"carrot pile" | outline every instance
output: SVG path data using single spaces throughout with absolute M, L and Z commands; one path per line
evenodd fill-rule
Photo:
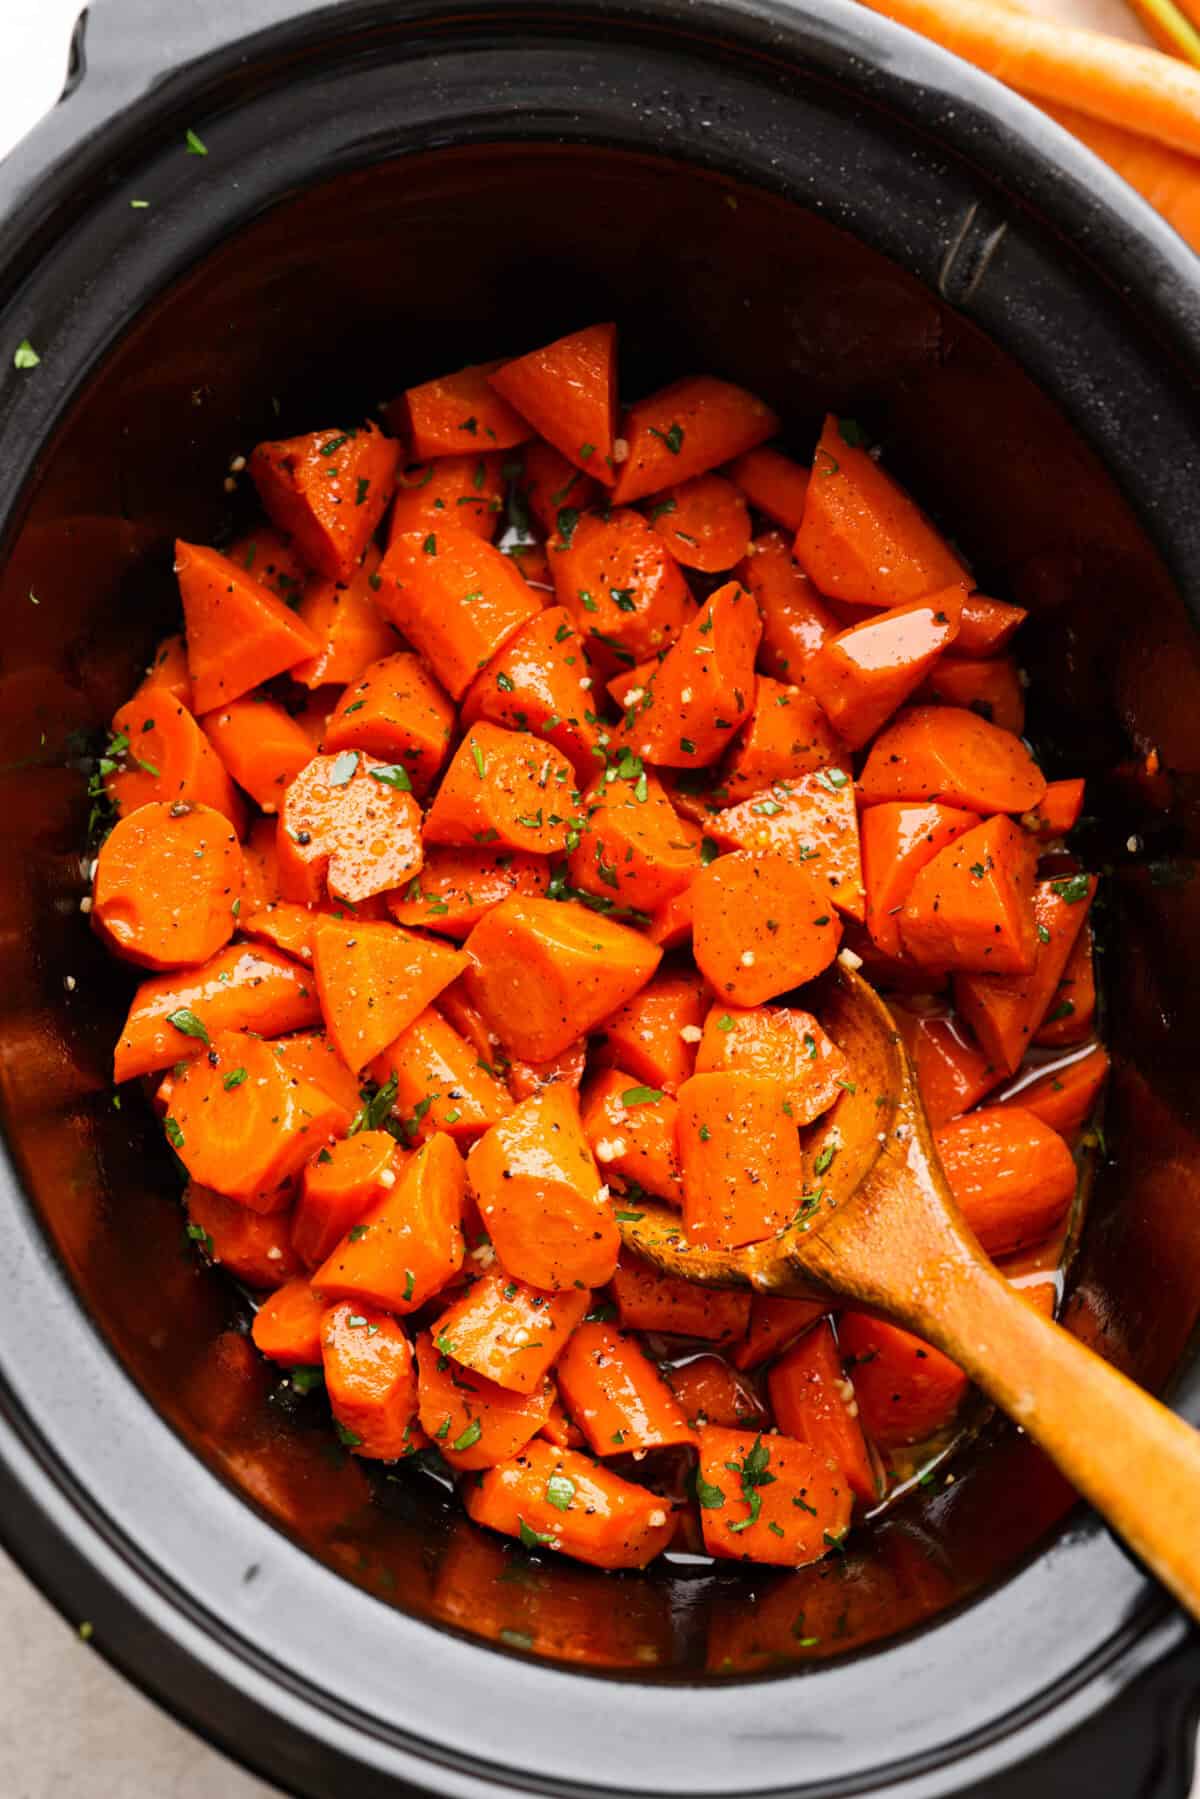
M 854 421 L 829 418 L 807 462 L 774 445 L 782 424 L 764 401 L 725 380 L 692 376 L 618 411 L 616 330 L 604 324 L 507 363 L 471 367 L 408 390 L 374 423 L 259 445 L 247 463 L 267 518 L 225 548 L 177 545 L 184 632 L 161 645 L 141 686 L 119 712 L 94 784 L 105 808 L 89 912 L 96 932 L 143 976 L 115 1049 L 115 1078 L 143 1082 L 185 1174 L 189 1235 L 256 1296 L 253 1343 L 303 1393 L 323 1389 L 340 1441 L 362 1459 L 437 1467 L 481 1526 L 606 1568 L 641 1567 L 669 1547 L 792 1567 L 820 1558 L 951 1429 L 967 1383 L 952 1362 L 904 1332 L 852 1311 L 669 1280 L 622 1246 L 620 1225 L 650 1196 L 678 1208 L 694 1244 L 736 1249 L 816 1217 L 854 1067 L 820 1024 L 810 984 L 842 954 L 891 995 L 951 1183 L 983 1246 L 1049 1310 L 1077 1186 L 1072 1145 L 1090 1116 L 1108 1066 L 1095 1034 L 1089 876 L 1065 843 L 1084 805 L 1081 780 L 1047 780 L 1023 738 L 1024 686 L 1010 647 L 1023 612 L 977 592 L 967 563 L 895 482 Z

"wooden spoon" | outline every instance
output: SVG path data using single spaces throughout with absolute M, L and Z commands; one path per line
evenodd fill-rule
M 907 1054 L 886 1005 L 859 975 L 838 964 L 826 979 L 821 1021 L 851 1065 L 855 1090 L 844 1093 L 808 1151 L 818 1201 L 806 1200 L 789 1228 L 767 1241 L 734 1251 L 711 1251 L 687 1244 L 678 1213 L 650 1200 L 620 1225 L 625 1242 L 667 1274 L 718 1287 L 745 1287 L 776 1296 L 847 1298 L 914 1332 L 949 1355 L 994 1402 L 1024 1428 L 1193 1616 L 1200 1619 L 1200 1433 L 1023 1300 L 987 1258 L 958 1210 L 939 1163 Z

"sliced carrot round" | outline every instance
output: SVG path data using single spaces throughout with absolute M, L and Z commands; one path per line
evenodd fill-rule
M 227 818 L 207 806 L 170 805 L 160 802 L 141 807 L 118 822 L 100 850 L 94 883 L 92 917 L 96 926 L 119 954 L 148 968 L 163 969 L 195 965 L 214 955 L 232 937 L 243 886 L 243 859 L 237 837 Z
M 754 1006 L 815 978 L 835 959 L 842 930 L 826 886 L 803 865 L 775 856 L 740 851 L 717 859 L 698 875 L 692 887 L 694 949 L 697 962 L 718 995 L 738 1005 Z

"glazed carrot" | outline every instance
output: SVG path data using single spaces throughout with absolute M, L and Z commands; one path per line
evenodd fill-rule
M 793 1007 L 766 1007 L 744 1010 L 718 1003 L 708 1011 L 694 1065 L 698 1075 L 740 1071 L 780 1081 L 796 1126 L 812 1123 L 835 1103 L 851 1079 L 852 1071 L 845 1057 L 811 1014 Z
M 1196 157 L 1167 147 L 1153 136 L 1094 118 L 1072 107 L 1056 104 L 1026 92 L 1022 95 L 1083 141 L 1153 205 L 1194 249 L 1200 249 L 1200 196 L 1196 191 Z
M 312 1276 L 313 1290 L 326 1302 L 344 1300 L 378 1306 L 397 1315 L 411 1313 L 446 1286 L 462 1266 L 464 1247 L 461 1222 L 466 1176 L 461 1156 L 448 1136 L 440 1133 L 429 1140 L 407 1161 L 397 1180 L 347 1233 Z
M 1044 841 L 1066 836 L 1079 821 L 1084 806 L 1086 783 L 1082 778 L 1050 782 L 1038 806 L 1021 818 L 1022 825 Z
M 798 1567 L 820 1559 L 840 1544 L 850 1526 L 853 1492 L 841 1469 L 830 1470 L 826 1457 L 808 1445 L 786 1436 L 708 1426 L 701 1431 L 697 1485 L 705 1547 L 711 1555 Z
M 838 1322 L 839 1347 L 855 1389 L 861 1425 L 868 1439 L 883 1451 L 924 1441 L 949 1424 L 965 1396 L 969 1384 L 960 1369 L 934 1347 L 898 1327 L 859 1312 L 843 1311 Z
M 263 1355 L 286 1366 L 320 1365 L 321 1359 L 321 1330 L 322 1308 L 305 1277 L 301 1274 L 279 1287 L 261 1306 L 255 1316 L 252 1332 L 254 1343 Z
M 196 709 L 202 714 L 240 697 L 256 685 L 316 654 L 320 646 L 315 636 L 286 605 L 216 550 L 178 540 L 175 547 L 175 567 L 185 619 L 189 670 Z
M 669 900 L 655 912 L 645 930 L 646 937 L 663 950 L 673 949 L 690 941 L 692 924 L 692 895 L 690 887 Z
M 348 582 L 355 566 L 370 541 L 392 497 L 398 456 L 398 445 L 370 425 L 346 432 L 332 430 L 256 446 L 249 460 L 249 470 L 267 514 L 282 533 L 290 535 L 308 567 L 338 582 Z
M 956 637 L 963 589 L 956 587 L 876 614 L 828 639 L 807 665 L 806 683 L 844 742 L 857 749 L 865 745 L 923 681 Z M 951 692 L 938 696 L 953 700 Z
M 811 692 L 761 675 L 757 681 L 754 709 L 730 751 L 713 797 L 717 805 L 726 806 L 760 795 L 777 781 L 791 780 L 836 762 L 840 765 L 844 752 L 820 705 Z
M 548 552 L 557 601 L 571 616 L 597 667 L 609 673 L 618 666 L 630 667 L 669 647 L 696 610 L 683 575 L 659 533 L 637 511 L 619 509 L 573 517 L 549 539 Z
M 694 1076 L 679 1089 L 677 1130 L 684 1199 L 684 1221 L 688 1240 L 710 1249 L 735 1248 L 764 1239 L 787 1224 L 803 1207 L 804 1171 L 795 1119 L 786 1110 L 786 1089 L 781 1081 L 740 1070 Z
M 732 1360 L 739 1369 L 750 1369 L 772 1359 L 799 1337 L 831 1309 L 828 1302 L 774 1297 L 756 1294 L 752 1302 L 748 1327 L 742 1339 L 731 1351 Z
M 775 784 L 707 819 L 707 832 L 721 848 L 794 860 L 823 888 L 838 910 L 861 921 L 865 911 L 858 819 L 853 786 L 845 769 L 834 764 Z
M 1091 877 L 1071 877 L 1037 883 L 1034 892 L 1036 939 L 1032 972 L 1024 975 L 959 975 L 955 985 L 955 999 L 958 1010 L 999 1072 L 1014 1073 L 1054 1003 L 1054 996 L 1084 925 L 1096 884 Z
M 622 1325 L 627 1329 L 651 1331 L 727 1344 L 742 1338 L 749 1322 L 751 1299 L 748 1291 L 705 1289 L 689 1281 L 660 1273 L 632 1252 L 623 1252 L 610 1286 Z
M 609 485 L 613 482 L 613 452 L 616 418 L 616 326 L 610 323 L 589 327 L 496 368 L 489 377 L 493 388 L 573 465 Z
M 987 598 L 977 593 L 964 598 L 960 619 L 959 632 L 955 646 L 955 654 L 971 658 L 980 658 L 994 655 L 1004 648 L 1027 615 L 1025 610 L 1017 606 Z
M 584 822 L 567 863 L 572 884 L 602 900 L 614 897 L 620 905 L 650 912 L 690 885 L 701 866 L 701 830 L 676 812 L 660 780 L 637 765 L 636 778 L 600 779 L 582 798 L 579 809 Z
M 488 1468 L 513 1456 L 549 1421 L 555 1397 L 554 1384 L 546 1379 L 528 1395 L 503 1387 L 455 1361 L 437 1348 L 429 1332 L 423 1332 L 416 1341 L 419 1375 L 419 1411 L 422 1427 L 452 1468 L 467 1471 Z
M 773 854 L 758 855 L 744 851 L 716 858 L 696 879 L 692 886 L 694 951 L 698 965 L 720 997 L 738 1005 L 753 1006 L 814 978 L 833 962 L 841 936 L 841 923 L 833 914 L 827 887 L 803 865 Z
M 690 1427 L 697 1430 L 708 1424 L 730 1429 L 748 1427 L 757 1431 L 765 1421 L 767 1412 L 754 1386 L 719 1355 L 704 1353 L 681 1365 L 664 1369 L 664 1375 L 679 1402 Z
M 318 914 L 308 907 L 286 901 L 274 900 L 248 910 L 244 907 L 238 921 L 241 934 L 252 941 L 270 946 L 293 960 L 312 966 L 315 926 Z
M 1037 1032 L 1035 1040 L 1039 1045 L 1056 1047 L 1078 1043 L 1091 1035 L 1096 1011 L 1096 988 L 1090 927 L 1085 925 L 1076 939 L 1061 980 L 1053 996 L 1045 1021 Z
M 397 922 L 412 927 L 422 927 L 460 939 L 466 937 L 487 911 L 511 895 L 542 896 L 549 885 L 549 865 L 545 858 L 506 850 L 433 845 L 426 850 L 422 871 L 408 885 L 388 896 L 388 907 Z
M 605 1569 L 644 1567 L 666 1546 L 675 1530 L 669 1504 L 642 1487 L 624 1480 L 578 1452 L 557 1448 L 542 1439 L 534 1439 L 515 1457 L 491 1469 L 464 1488 L 464 1500 L 471 1519 L 509 1536 L 533 1540 Z
M 671 1093 L 693 1072 L 701 1030 L 709 1005 L 708 990 L 697 971 L 672 969 L 659 974 L 602 1024 L 603 1036 L 595 1051 L 594 1062 L 627 1070 L 634 1080 Z
M 369 546 L 362 560 L 344 586 L 324 576 L 312 576 L 307 584 L 297 613 L 321 646 L 312 658 L 294 665 L 291 678 L 314 690 L 325 684 L 341 684 L 356 680 L 367 667 L 392 653 L 398 646 L 395 634 L 375 605 L 380 555 L 375 546 Z
M 952 842 L 918 872 L 900 916 L 901 938 L 905 951 L 923 967 L 980 973 L 1029 974 L 1036 964 L 1038 941 L 1033 901 L 1036 858 L 1034 841 L 1009 819 L 996 815 Z
M 326 1389 L 341 1443 L 362 1458 L 393 1461 L 408 1453 L 417 1406 L 417 1383 L 411 1346 L 401 1326 L 383 1311 L 342 1302 L 324 1312 L 321 1323 L 321 1346 Z
M 220 761 L 187 707 L 171 698 L 165 689 L 156 689 L 120 709 L 113 718 L 113 734 L 105 759 L 112 766 L 104 769 L 106 793 L 122 815 L 154 802 L 177 803 L 210 807 L 226 817 L 240 836 L 245 824 L 245 808 Z
M 491 910 L 475 928 L 465 946 L 471 961 L 466 990 L 488 1025 L 513 1053 L 533 1061 L 545 1060 L 565 1050 L 579 1036 L 592 1029 L 641 989 L 656 970 L 662 952 L 636 932 L 575 904 L 512 897 Z
M 681 379 L 636 403 L 625 413 L 619 429 L 628 454 L 619 464 L 613 500 L 621 505 L 706 473 L 758 446 L 778 431 L 779 419 L 762 401 L 740 387 L 714 377 L 701 375 Z
M 330 752 L 361 750 L 391 765 L 399 765 L 408 776 L 411 790 L 423 795 L 428 791 L 449 753 L 455 718 L 452 703 L 416 655 L 401 650 L 367 666 L 346 687 L 331 716 L 324 735 L 324 747 Z
M 810 478 L 810 470 L 774 449 L 763 447 L 750 451 L 731 462 L 723 472 L 743 493 L 752 506 L 795 534 L 799 529 L 802 520 L 806 493 Z
M 198 1243 L 209 1258 L 249 1288 L 274 1289 L 301 1272 L 302 1264 L 291 1245 L 289 1213 L 259 1214 L 209 1188 L 190 1181 L 184 1196 L 189 1238 Z
M 505 1073 L 508 1086 L 513 1099 L 519 1101 L 532 1097 L 552 1085 L 563 1085 L 577 1093 L 580 1088 L 587 1059 L 587 1039 L 579 1039 L 558 1055 L 541 1061 L 529 1061 L 519 1058 L 509 1059 Z
M 243 891 L 243 858 L 236 834 L 226 816 L 207 807 L 156 802 L 123 816 L 100 847 L 93 884 L 91 922 L 116 953 L 147 968 L 161 969 L 186 967 L 205 962 L 222 948 L 232 936 Z
M 191 679 L 188 668 L 185 640 L 181 633 L 165 637 L 158 646 L 144 678 L 130 704 L 136 706 L 152 691 L 163 690 L 190 711 L 193 706 Z
M 280 814 L 277 847 L 281 897 L 309 905 L 323 900 L 327 885 L 330 894 L 354 904 L 404 884 L 419 872 L 422 862 L 420 807 L 412 796 L 407 772 L 401 765 L 383 763 L 361 751 L 345 750 L 335 755 L 315 756 L 287 787 Z
M 348 1066 L 360 1070 L 399 1036 L 467 965 L 463 953 L 392 924 L 340 920 L 322 916 L 316 922 L 314 940 L 314 974 L 329 1037 Z
M 560 529 L 558 514 L 566 508 L 565 535 L 571 531 L 571 516 L 589 511 L 601 505 L 602 489 L 599 482 L 570 461 L 549 443 L 536 439 L 523 446 L 521 457 L 520 489 L 530 512 L 548 538 Z
M 756 688 L 754 662 L 762 628 L 751 596 L 735 581 L 716 590 L 698 615 L 687 624 L 636 703 L 630 695 L 617 741 L 648 762 L 667 767 L 698 768 L 716 761 L 733 740 L 733 735 L 753 711 Z
M 555 1293 L 534 1289 L 497 1267 L 490 1270 L 448 1308 L 433 1327 L 434 1344 L 440 1351 L 501 1386 L 527 1395 L 540 1391 L 547 1372 L 589 1307 L 590 1293 L 573 1288 Z
M 253 529 L 244 533 L 231 544 L 227 552 L 229 559 L 290 606 L 296 606 L 312 573 L 293 538 L 261 520 Z
M 861 843 L 863 878 L 866 891 L 866 924 L 874 943 L 886 956 L 901 956 L 900 914 L 918 873 L 944 849 L 980 823 L 976 814 L 933 803 L 912 805 L 896 801 L 866 808 L 861 819 Z
M 645 1190 L 681 1207 L 683 1199 L 676 1143 L 677 1104 L 671 1096 L 639 1082 L 625 1071 L 615 1067 L 598 1073 L 585 1091 L 582 1104 L 582 1126 L 591 1149 L 606 1178 L 616 1177 L 629 1188 Z
M 320 1087 L 344 1111 L 347 1128 L 360 1106 L 360 1093 L 356 1077 L 341 1059 L 323 1031 L 297 1033 L 275 1042 L 273 1046 L 276 1057 L 291 1073 Z
M 513 731 L 482 719 L 470 728 L 451 761 L 424 821 L 425 843 L 473 846 L 494 844 L 519 853 L 548 855 L 563 850 L 576 813 L 572 800 L 576 779 L 568 758 L 532 732 Z
M 280 705 L 263 697 L 245 697 L 206 715 L 201 722 L 202 728 L 230 776 L 244 789 L 264 812 L 276 813 L 286 787 L 312 758 L 308 737 Z
M 388 523 L 388 544 L 405 533 L 437 531 L 443 523 L 453 522 L 489 541 L 493 540 L 503 511 L 505 480 L 502 470 L 506 459 L 501 452 L 438 456 L 437 460 L 412 463 L 398 472 L 395 502 Z
M 585 1448 L 585 1439 L 582 1432 L 568 1416 L 556 1394 L 547 1420 L 539 1434 L 558 1447 L 581 1449 Z
M 973 660 L 950 656 L 942 659 L 926 681 L 925 690 L 928 695 L 950 705 L 974 711 L 990 722 L 1019 736 L 1024 728 L 1025 711 L 1024 694 L 1016 664 L 1011 658 Z
M 195 970 L 158 976 L 143 983 L 136 993 L 114 1054 L 114 1079 L 117 1083 L 205 1054 L 204 1039 L 185 1034 L 171 1018 L 190 1013 L 203 1024 L 210 1037 L 229 1031 L 254 1031 L 265 1037 L 318 1024 L 321 1012 L 311 974 L 275 951 L 234 943 Z
M 1046 792 L 1046 782 L 1019 738 L 998 728 L 972 712 L 948 706 L 915 706 L 898 715 L 876 739 L 859 779 L 859 798 L 868 805 L 888 800 L 921 801 L 934 800 L 983 815 L 1002 812 L 1023 813 L 1037 807 Z
M 746 555 L 751 535 L 749 515 L 744 498 L 732 482 L 717 474 L 705 474 L 668 489 L 650 508 L 651 519 L 679 564 L 710 574 L 731 569 Z
M 344 1112 L 324 1090 L 290 1072 L 274 1054 L 270 1044 L 241 1032 L 224 1031 L 212 1036 L 202 1057 L 187 1062 L 172 1076 L 170 1100 L 165 1126 L 170 1142 L 194 1180 L 265 1214 L 279 1209 L 291 1199 L 287 1184 L 344 1124 Z
M 856 1497 L 872 1505 L 882 1496 L 882 1486 L 872 1465 L 853 1397 L 852 1383 L 846 1380 L 831 1325 L 820 1321 L 771 1368 L 767 1381 L 771 1405 L 778 1428 L 786 1435 L 808 1445 L 820 1461 L 840 1468 Z
M 892 1012 L 914 1066 L 918 1087 L 929 1121 L 935 1127 L 968 1111 L 1003 1079 L 1004 1070 L 966 1036 L 956 1017 L 940 1015 L 917 1016 L 894 1004 Z
M 404 1159 L 394 1139 L 384 1130 L 366 1130 L 321 1150 L 304 1168 L 300 1199 L 293 1214 L 292 1247 L 308 1269 L 316 1268 L 328 1257 L 344 1234 L 394 1185 Z
M 395 1079 L 394 1112 L 409 1122 L 417 1139 L 445 1130 L 456 1142 L 469 1143 L 511 1110 L 511 1099 L 502 1082 L 481 1063 L 474 1046 L 467 1042 L 434 1007 L 428 1007 L 377 1056 L 371 1072 L 381 1086 Z
M 556 1368 L 558 1390 L 570 1414 L 580 1426 L 594 1455 L 604 1457 L 697 1442 L 680 1403 L 656 1366 L 634 1340 L 605 1322 L 583 1323 L 575 1330 Z
M 596 770 L 595 746 L 598 740 L 595 701 L 584 681 L 589 681 L 589 665 L 571 614 L 563 606 L 549 606 L 516 632 L 470 686 L 463 700 L 459 717 L 466 728 L 481 718 L 514 729 L 533 732 L 569 758 L 582 781 Z
M 456 700 L 462 697 L 470 683 L 518 629 L 541 610 L 542 599 L 504 555 L 461 524 L 449 521 L 428 532 L 407 532 L 395 538 L 381 564 L 378 602 L 383 613 L 427 660 L 439 681 Z
M 737 575 L 755 599 L 762 621 L 760 664 L 764 673 L 783 681 L 804 685 L 808 663 L 824 642 L 838 631 L 839 624 L 793 556 L 791 541 L 780 531 L 770 531 L 753 541 Z
M 1020 1106 L 1060 1135 L 1067 1135 L 1082 1126 L 1090 1116 L 1109 1069 L 1109 1057 L 1102 1047 L 1096 1046 L 1068 1062 L 1056 1065 L 1039 1078 L 998 1099 L 997 1106 Z
M 828 416 L 816 452 L 795 551 L 798 561 L 823 595 L 852 604 L 891 609 L 958 585 L 964 589 L 971 584 L 965 567 L 908 496 L 862 446 L 861 435 L 853 422 Z
M 407 389 L 388 409 L 389 422 L 399 431 L 407 430 L 413 454 L 419 459 L 503 450 L 520 444 L 531 435 L 530 428 L 490 384 L 490 377 L 500 365 L 493 362 L 468 367 Z
M 1040 1241 L 1062 1221 L 1075 1197 L 1077 1175 L 1070 1151 L 1061 1137 L 1021 1106 L 989 1106 L 936 1128 L 934 1135 L 939 1158 L 962 1214 L 990 1255 L 1006 1254 Z

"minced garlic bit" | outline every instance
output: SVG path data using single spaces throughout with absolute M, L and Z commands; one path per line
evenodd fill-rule
M 680 1028 L 679 1035 L 682 1041 L 691 1044 L 702 1041 L 703 1032 L 701 1026 L 690 1024 Z
M 856 971 L 863 966 L 863 959 L 847 947 L 840 950 L 838 959 L 841 965 L 852 971 Z
M 624 696 L 623 703 L 626 708 L 640 704 L 645 695 L 645 689 L 641 687 L 636 687 L 629 690 Z
M 396 1174 L 392 1169 L 388 1168 L 381 1171 L 379 1178 L 381 1185 L 386 1188 L 391 1188 L 395 1186 L 396 1182 Z
M 743 966 L 748 967 L 752 967 L 755 963 L 755 953 L 748 949 L 742 953 L 740 960 Z
M 64 985 L 67 991 L 71 992 L 75 990 L 77 985 L 76 978 L 72 975 L 67 974 L 64 978 Z
M 79 902 L 79 911 L 86 914 L 92 910 L 92 897 L 84 895 Z
M 613 463 L 620 464 L 627 460 L 629 455 L 629 445 L 626 439 L 618 437 L 613 442 Z
M 233 457 L 230 462 L 229 466 L 231 473 L 236 474 L 243 472 L 247 465 L 247 458 L 240 454 Z
M 599 1139 L 594 1148 L 594 1153 L 596 1160 L 606 1163 L 613 1161 L 626 1153 L 627 1146 L 623 1138 L 615 1139 Z

